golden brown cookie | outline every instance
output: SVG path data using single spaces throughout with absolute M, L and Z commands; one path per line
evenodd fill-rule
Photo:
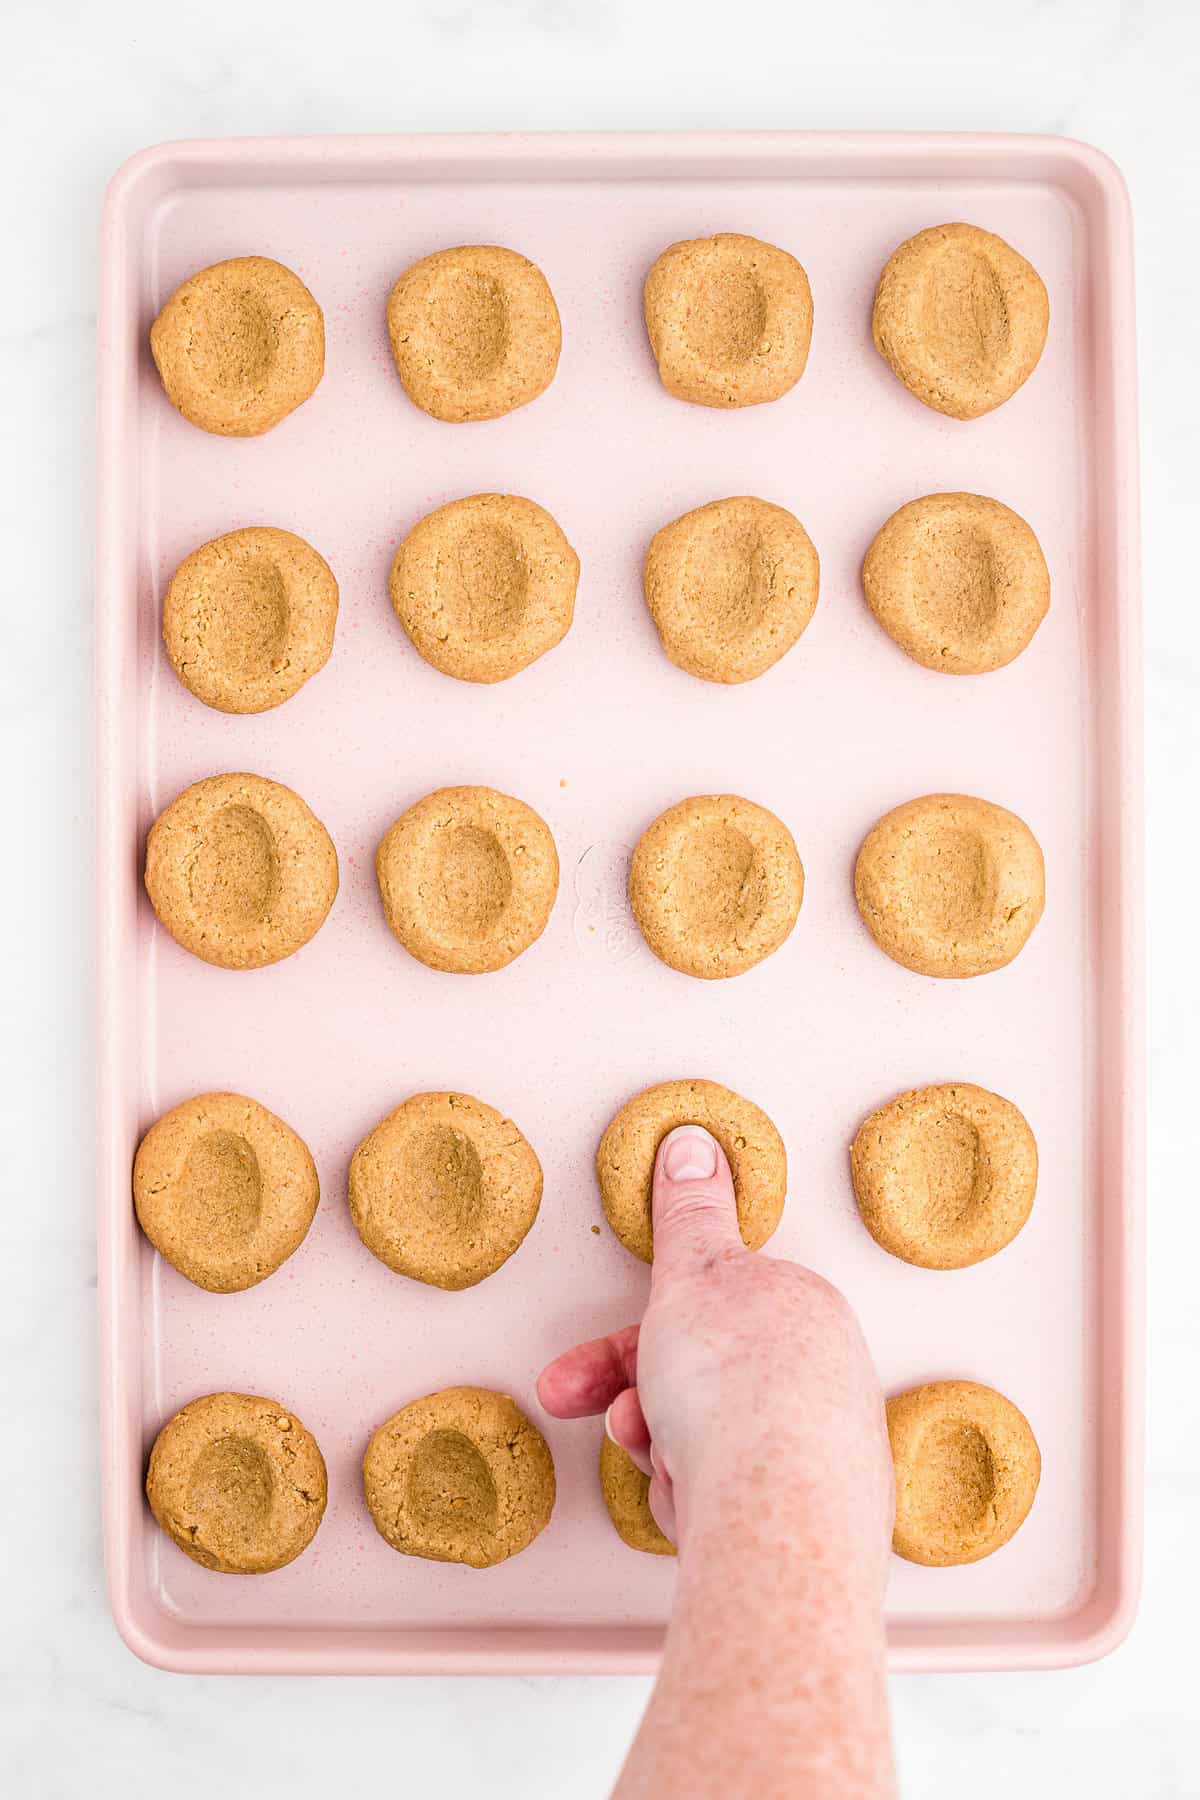
M 263 712 L 284 703 L 324 666 L 332 650 L 338 609 L 338 585 L 325 561 L 304 539 L 271 526 L 241 528 L 210 541 L 187 556 L 174 573 L 163 601 L 162 636 L 178 679 L 198 698 L 216 710 L 237 714 Z
M 498 970 L 514 960 L 542 934 L 557 895 L 559 864 L 552 833 L 538 814 L 520 800 L 483 786 L 439 789 L 414 805 L 393 824 L 379 845 L 376 858 L 377 875 L 387 923 L 402 945 L 426 966 L 447 972 L 476 974 Z
M 188 1557 L 211 1571 L 235 1574 L 261 1574 L 285 1567 L 307 1547 L 321 1523 L 327 1496 L 326 1467 L 317 1443 L 298 1419 L 276 1400 L 223 1391 L 200 1397 L 184 1406 L 159 1432 L 149 1459 L 145 1490 L 156 1523 Z
M 895 1471 L 896 1509 L 893 1545 L 896 1554 L 911 1562 L 937 1567 L 972 1563 L 989 1555 L 1007 1543 L 1027 1517 L 1040 1481 L 1041 1457 L 1032 1428 L 1015 1405 L 993 1389 L 970 1381 L 950 1380 L 928 1384 L 886 1401 L 887 1423 Z
M 493 684 L 519 672 L 559 643 L 572 624 L 580 561 L 553 516 L 527 498 L 482 493 L 442 506 L 419 521 L 404 539 L 393 561 L 389 590 L 394 611 L 418 652 L 432 666 L 461 680 Z
M 801 523 L 783 508 L 753 497 L 735 497 L 709 503 L 667 524 L 653 538 L 645 559 L 643 577 L 646 601 L 669 659 L 686 672 L 710 681 L 733 684 L 751 680 L 765 672 L 794 645 L 812 618 L 818 595 L 820 560 Z
M 445 1289 L 458 1290 L 474 1285 L 497 1270 L 521 1244 L 537 1216 L 542 1194 L 542 1171 L 537 1156 L 515 1124 L 484 1103 L 458 1092 L 416 1094 L 391 1111 L 357 1147 L 349 1170 L 349 1205 L 353 1221 L 367 1249 L 396 1272 Z
M 858 1208 L 870 1233 L 885 1250 L 909 1263 L 932 1269 L 955 1269 L 973 1265 L 999 1252 L 1014 1238 L 1028 1219 L 1036 1192 L 1038 1165 L 1037 1145 L 1026 1119 L 1009 1100 L 968 1083 L 953 1083 L 904 1092 L 863 1121 L 849 1152 Z
M 549 1522 L 555 1501 L 555 1474 L 551 1453 L 543 1436 L 509 1396 L 476 1387 L 454 1387 L 419 1399 L 402 1408 L 375 1431 L 362 1461 L 365 1499 L 377 1530 L 394 1549 L 404 1554 L 485 1569 L 525 1549 Z
M 561 323 L 552 292 L 540 268 L 511 248 L 474 245 L 445 249 L 421 259 L 403 273 L 392 288 L 387 307 L 387 328 L 398 373 L 409 398 L 424 411 L 443 421 L 464 422 L 498 418 L 532 401 L 548 387 L 556 372 L 561 346 Z
M 238 773 L 207 777 L 184 790 L 159 816 L 148 833 L 144 884 L 159 920 L 182 947 L 211 964 L 230 969 L 258 968 L 289 956 L 310 940 L 326 918 L 338 890 L 338 863 L 333 843 L 322 824 L 292 789 L 256 774 Z
M 732 408 L 774 401 L 788 392 L 804 374 L 811 336 L 813 313 L 810 285 L 803 266 L 785 250 L 752 237 L 725 233 L 673 244 L 660 255 L 648 273 L 644 288 L 644 315 L 648 334 L 664 388 L 678 399 L 712 407 Z
M 776 1127 L 761 1108 L 730 1089 L 708 1080 L 693 1078 L 662 1083 L 643 1090 L 626 1102 L 608 1124 L 597 1150 L 596 1169 L 605 1215 L 615 1234 L 625 1246 L 646 1263 L 653 1259 L 652 1196 L 653 1169 L 659 1145 L 668 1132 L 684 1124 L 699 1124 L 719 1141 L 728 1161 L 735 1190 L 739 1228 L 744 1244 L 758 1250 L 776 1229 L 783 1211 L 787 1187 L 787 1153 Z
M 996 408 L 1011 397 L 1035 369 L 1048 335 L 1049 307 L 1045 286 L 1033 267 L 1001 238 L 970 224 L 952 223 L 925 229 L 896 249 L 881 272 L 874 303 L 872 328 L 875 345 L 899 379 L 927 406 L 958 419 L 973 419 Z
M 624 1542 L 633 1549 L 656 1555 L 676 1555 L 676 1545 L 661 1531 L 648 1505 L 649 1479 L 638 1467 L 625 1451 L 605 1434 L 600 1451 L 599 1468 L 600 1485 L 605 1504 L 615 1529 Z
M 211 433 L 249 438 L 269 431 L 311 396 L 322 377 L 324 365 L 324 326 L 321 308 L 299 277 L 279 263 L 257 255 L 221 262 L 198 271 L 175 290 L 155 320 L 150 335 L 152 353 L 168 399 L 188 421 Z
M 984 800 L 958 794 L 931 794 L 895 807 L 872 828 L 858 853 L 854 891 L 862 918 L 880 948 L 895 961 L 920 974 L 954 978 L 977 976 L 1004 967 L 1018 954 L 1043 914 L 1045 891 L 1042 849 L 1026 824 L 1017 815 Z
M 678 971 L 707 980 L 742 974 L 779 948 L 796 923 L 803 897 L 804 871 L 788 827 L 767 809 L 737 796 L 709 795 L 685 799 L 665 811 L 646 829 L 634 850 L 629 875 L 630 903 L 640 929 L 654 955 Z
M 986 673 L 1008 664 L 1026 648 L 1048 610 L 1050 595 L 1049 573 L 1038 540 L 1024 519 L 996 500 L 967 493 L 931 494 L 901 507 L 881 528 L 867 553 L 862 572 L 865 596 L 880 625 L 911 658 L 928 668 L 957 675 Z
M 252 1287 L 275 1272 L 300 1246 L 311 1224 L 319 1201 L 318 1175 L 306 1144 L 279 1118 L 246 1096 L 223 1092 L 204 1094 L 179 1105 L 161 1117 L 145 1135 L 134 1159 L 133 1183 L 135 1207 L 142 1230 L 158 1252 L 192 1283 L 213 1292 L 233 1292 Z

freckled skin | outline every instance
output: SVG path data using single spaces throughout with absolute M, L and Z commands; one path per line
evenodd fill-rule
M 882 1395 L 860 1329 L 842 1296 L 808 1269 L 746 1250 L 738 1237 L 732 1182 L 723 1152 L 715 1146 L 716 1173 L 709 1179 L 670 1180 L 659 1148 L 654 1177 L 654 1256 L 650 1299 L 643 1322 L 570 1351 L 542 1372 L 538 1395 L 549 1413 L 568 1419 L 607 1411 L 607 1431 L 651 1475 L 650 1506 L 659 1526 L 680 1547 L 678 1584 L 659 1679 L 615 1792 L 615 1800 L 730 1800 L 754 1794 L 756 1800 L 888 1800 L 895 1792 L 888 1723 L 882 1606 L 893 1518 L 892 1474 Z

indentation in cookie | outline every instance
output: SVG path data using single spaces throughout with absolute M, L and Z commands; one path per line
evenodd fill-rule
M 1001 602 L 998 590 L 999 572 L 995 547 L 966 521 L 957 521 L 944 531 L 937 545 L 922 547 L 915 559 L 914 574 L 921 593 L 926 597 L 926 613 L 931 630 L 944 637 L 985 637 L 993 631 Z
M 191 1230 L 200 1238 L 219 1238 L 227 1250 L 254 1233 L 260 1222 L 263 1203 L 263 1181 L 258 1159 L 244 1136 L 224 1128 L 206 1131 L 191 1144 L 178 1185 L 177 1202 L 179 1212 L 188 1218 Z
M 686 338 L 694 354 L 703 361 L 735 367 L 748 362 L 762 342 L 767 320 L 767 301 L 762 281 L 752 269 L 728 266 L 708 277 L 698 276 L 686 283 Z
M 458 546 L 457 560 L 458 585 L 445 588 L 446 616 L 444 627 L 447 637 L 458 628 L 485 643 L 519 630 L 528 599 L 529 571 L 515 534 L 505 526 L 484 523 L 465 533 Z
M 671 891 L 680 934 L 706 945 L 725 945 L 743 938 L 759 920 L 766 900 L 765 873 L 750 838 L 735 827 L 719 821 L 698 823 L 687 835 L 676 859 Z
M 914 1529 L 921 1533 L 944 1531 L 957 1535 L 974 1534 L 985 1524 L 995 1504 L 996 1472 L 991 1446 L 981 1430 L 970 1424 L 938 1421 L 923 1433 L 920 1446 L 921 1480 L 915 1489 L 910 1513 Z
M 992 262 L 973 241 L 951 240 L 941 245 L 931 257 L 925 275 L 919 314 L 921 329 L 931 341 L 938 341 L 945 360 L 976 369 L 982 379 L 992 381 L 1009 353 L 1011 333 L 1004 287 Z
M 248 1437 L 232 1434 L 216 1438 L 201 1449 L 191 1468 L 187 1489 L 187 1503 L 190 1509 L 206 1518 L 206 1534 L 224 1536 L 261 1528 L 271 1511 L 275 1482 L 269 1461 L 261 1446 Z
M 425 1535 L 428 1548 L 442 1546 L 463 1532 L 493 1533 L 498 1515 L 498 1498 L 494 1481 L 480 1450 L 461 1430 L 437 1429 L 428 1433 L 416 1446 L 410 1460 L 407 1479 L 407 1504 L 415 1525 Z
M 508 353 L 511 333 L 507 296 L 501 282 L 474 269 L 447 269 L 440 284 L 430 323 L 441 344 L 442 372 L 448 380 L 465 384 L 483 381 L 494 375 Z
M 226 667 L 254 677 L 277 669 L 289 633 L 290 611 L 284 580 L 277 564 L 266 557 L 254 557 L 230 573 L 210 598 L 207 617 L 206 648 L 213 659 Z
M 275 837 L 268 823 L 258 811 L 249 805 L 234 803 L 221 808 L 208 820 L 202 840 L 197 845 L 188 873 L 188 890 L 194 908 L 201 913 L 218 911 L 226 925 L 235 931 L 249 926 L 265 917 L 279 889 L 279 868 Z
M 479 1153 L 469 1136 L 446 1125 L 435 1125 L 413 1134 L 403 1145 L 398 1162 L 398 1184 L 405 1197 L 406 1208 L 421 1213 L 438 1231 L 465 1232 L 477 1226 L 484 1208 L 483 1169 Z
M 227 286 L 220 293 L 219 304 L 214 301 L 193 306 L 190 310 L 189 358 L 197 381 L 224 394 L 262 386 L 270 373 L 278 352 L 278 335 L 269 311 L 259 294 L 247 285 Z
M 510 862 L 494 832 L 471 825 L 461 825 L 438 834 L 431 846 L 426 865 L 428 921 L 433 929 L 458 938 L 479 939 L 489 935 L 511 899 L 513 880 Z
M 988 1161 L 977 1126 L 960 1114 L 951 1114 L 945 1119 L 934 1146 L 917 1139 L 912 1174 L 926 1226 L 932 1234 L 969 1228 L 972 1216 L 986 1200 L 990 1174 Z

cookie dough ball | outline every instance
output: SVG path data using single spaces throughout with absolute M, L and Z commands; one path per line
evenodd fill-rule
M 1024 519 L 996 500 L 967 493 L 932 494 L 901 507 L 878 532 L 864 560 L 862 576 L 866 598 L 880 625 L 909 656 L 927 668 L 956 675 L 981 674 L 1007 665 L 1026 648 L 1049 608 L 1050 578 L 1038 540 Z
M 657 957 L 677 971 L 704 979 L 728 978 L 744 973 L 780 947 L 796 923 L 803 897 L 804 871 L 788 827 L 767 809 L 737 796 L 713 795 L 688 798 L 667 809 L 641 836 L 630 863 L 629 892 L 632 910 L 647 944 Z
M 1012 1402 L 991 1388 L 968 1381 L 951 1380 L 928 1384 L 886 1401 L 887 1423 L 895 1471 L 896 1507 L 893 1548 L 906 1561 L 937 1567 L 973 1563 L 1001 1548 L 1022 1525 L 1032 1505 L 1040 1479 L 1042 1457 L 1028 1421 Z
M 549 1522 L 555 1501 L 555 1469 L 546 1440 L 509 1396 L 476 1387 L 453 1387 L 410 1403 L 381 1425 L 372 1437 L 362 1462 L 365 1499 L 378 1532 L 397 1552 L 485 1569 L 525 1549 Z
M 885 264 L 875 295 L 872 328 L 875 346 L 900 380 L 927 406 L 958 419 L 974 419 L 1006 402 L 1034 371 L 1046 341 L 1050 309 L 1045 286 L 1033 267 L 1000 237 L 969 224 L 951 223 L 926 229 L 901 245 Z
M 443 1289 L 458 1290 L 472 1286 L 497 1270 L 520 1246 L 537 1216 L 542 1194 L 542 1169 L 534 1151 L 516 1126 L 491 1107 L 463 1093 L 439 1092 L 414 1095 L 396 1108 L 357 1146 L 349 1170 L 349 1204 L 353 1222 L 367 1248 L 395 1272 Z
M 243 438 L 268 432 L 312 395 L 324 370 L 324 326 L 321 308 L 299 277 L 283 265 L 261 256 L 230 259 L 203 269 L 177 287 L 150 329 L 151 350 L 168 399 L 188 421 L 211 433 Z
M 535 264 L 510 248 L 474 245 L 441 250 L 416 262 L 395 282 L 387 305 L 387 326 L 397 370 L 408 397 L 425 412 L 443 421 L 466 422 L 498 418 L 532 401 L 548 387 L 555 374 L 562 345 L 559 313 L 546 278 Z
M 606 1219 L 624 1246 L 646 1263 L 653 1259 L 652 1194 L 653 1169 L 660 1142 L 671 1131 L 684 1124 L 701 1125 L 718 1140 L 728 1160 L 735 1192 L 739 1228 L 744 1244 L 758 1250 L 774 1232 L 782 1215 L 787 1189 L 787 1155 L 780 1134 L 762 1108 L 722 1085 L 702 1079 L 684 1079 L 652 1086 L 631 1097 L 612 1119 L 597 1148 L 596 1171 Z
M 226 1391 L 198 1398 L 181 1409 L 160 1431 L 151 1452 L 145 1490 L 156 1523 L 188 1557 L 207 1569 L 228 1574 L 263 1574 L 286 1566 L 308 1546 L 321 1522 L 327 1498 L 326 1466 L 317 1443 L 298 1419 L 276 1400 Z
M 655 1555 L 676 1555 L 676 1547 L 657 1525 L 649 1505 L 649 1480 L 624 1450 L 605 1435 L 600 1452 L 599 1471 L 601 1489 L 606 1507 L 617 1533 L 630 1548 Z
M 135 1208 L 142 1230 L 158 1252 L 192 1283 L 213 1292 L 242 1291 L 269 1277 L 299 1248 L 311 1225 L 319 1199 L 318 1175 L 306 1145 L 288 1125 L 254 1100 L 234 1093 L 209 1093 L 191 1099 L 162 1116 L 147 1132 L 135 1156 L 133 1179 Z
M 238 529 L 208 542 L 185 558 L 170 581 L 163 603 L 162 636 L 177 678 L 202 702 L 221 712 L 240 714 L 268 711 L 290 698 L 326 664 L 333 647 L 339 595 L 335 577 L 321 556 L 301 538 L 278 528 L 262 526 Z
M 428 967 L 447 972 L 477 974 L 502 969 L 531 945 L 544 931 L 557 893 L 559 865 L 552 833 L 538 814 L 520 800 L 483 786 L 441 789 L 425 797 L 400 817 L 383 838 L 376 855 L 377 876 L 387 922 L 402 946 Z
M 952 978 L 974 977 L 1004 967 L 1020 952 L 1042 915 L 1045 895 L 1044 864 L 1040 846 L 1027 825 L 1014 813 L 981 799 L 957 794 L 934 794 L 912 800 L 890 811 L 872 828 L 858 853 L 854 890 L 861 916 L 879 947 L 895 961 L 920 974 Z
M 766 671 L 794 645 L 811 620 L 818 598 L 819 564 L 817 553 L 800 522 L 787 510 L 751 496 L 714 501 L 664 526 L 651 541 L 644 565 L 644 594 L 668 658 L 686 672 L 710 681 L 734 684 L 752 680 Z
M 710 407 L 733 408 L 774 401 L 789 391 L 803 375 L 809 351 L 813 314 L 810 286 L 803 266 L 787 251 L 749 236 L 726 233 L 676 243 L 664 251 L 650 269 L 644 288 L 644 311 L 648 335 L 664 387 L 676 398 Z
M 911 1264 L 933 1269 L 955 1269 L 973 1265 L 997 1253 L 1013 1240 L 1029 1217 L 1036 1191 L 1038 1160 L 1035 1138 L 1023 1115 L 1011 1102 L 978 1086 L 959 1082 L 904 1092 L 866 1119 L 854 1139 L 850 1154 L 853 1184 L 860 1213 L 870 1233 L 885 1250 Z
M 391 569 L 390 590 L 394 612 L 422 658 L 444 673 L 469 682 L 495 683 L 518 673 L 558 644 L 572 624 L 580 560 L 552 515 L 527 498 L 481 493 L 440 507 L 417 523 L 399 547 Z
M 290 956 L 312 938 L 326 918 L 338 890 L 338 858 L 328 832 L 299 796 L 282 784 L 254 774 L 238 773 L 208 777 L 187 788 L 161 813 L 150 830 L 146 848 L 145 887 L 160 922 L 182 947 L 210 964 L 230 969 L 258 968 Z

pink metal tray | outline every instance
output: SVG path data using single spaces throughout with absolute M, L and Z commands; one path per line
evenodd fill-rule
M 1040 1497 L 1016 1540 L 983 1564 L 941 1572 L 895 1562 L 888 1607 L 893 1664 L 905 1669 L 1065 1665 L 1117 1643 L 1136 1607 L 1139 1553 L 1142 1274 L 1139 653 L 1131 233 L 1122 181 L 1101 155 L 1068 141 L 1034 138 L 790 135 L 305 139 L 163 145 L 126 164 L 110 189 L 103 234 L 98 592 L 99 1241 L 106 1554 L 115 1622 L 136 1653 L 167 1668 L 212 1671 L 640 1670 L 655 1665 L 674 1567 L 627 1551 L 609 1527 L 596 1484 L 599 1425 L 546 1422 L 533 1397 L 537 1369 L 570 1342 L 639 1315 L 647 1274 L 600 1224 L 591 1157 L 612 1110 L 643 1084 L 695 1072 L 760 1101 L 788 1142 L 792 1194 L 773 1248 L 827 1273 L 857 1305 L 889 1391 L 942 1375 L 983 1379 L 1026 1409 L 1045 1452 Z M 156 811 L 194 778 L 244 768 L 293 784 L 330 828 L 341 858 L 342 892 L 326 926 L 298 957 L 257 973 L 226 973 L 193 960 L 158 929 L 139 882 L 143 834 Z M 346 1212 L 346 1162 L 363 1132 L 406 1094 L 444 1086 L 467 1089 L 517 1119 L 546 1168 L 542 1214 L 520 1253 L 480 1288 L 450 1295 L 397 1278 L 361 1247 Z M 309 1240 L 274 1279 L 240 1296 L 200 1293 L 152 1254 L 133 1221 L 128 1178 L 137 1137 L 163 1109 L 210 1088 L 243 1089 L 289 1119 L 313 1148 L 324 1196 Z M 1045 846 L 1046 919 L 1011 968 L 974 982 L 924 980 L 887 961 L 860 926 L 850 889 L 853 855 L 870 824 L 898 801 L 939 788 L 977 793 L 1019 811 Z M 846 1148 L 863 1115 L 902 1088 L 957 1077 L 999 1090 L 1025 1109 L 1042 1149 L 1033 1220 L 1009 1250 L 968 1272 L 919 1272 L 880 1252 L 858 1221 Z M 407 527 L 437 503 L 488 488 L 529 494 L 558 517 L 583 560 L 576 623 L 561 647 L 512 681 L 485 689 L 448 680 L 417 659 L 387 604 L 388 560 Z M 560 1482 L 554 1521 L 527 1553 L 486 1573 L 396 1556 L 374 1533 L 362 1501 L 358 1460 L 372 1427 L 409 1398 L 460 1381 L 511 1390 L 548 1431 Z M 372 851 L 398 812 L 435 786 L 485 782 L 525 798 L 551 823 L 562 856 L 562 891 L 545 937 L 505 972 L 470 980 L 431 973 L 395 945 L 377 903 Z M 858 588 L 859 560 L 878 525 L 909 498 L 948 487 L 996 495 L 1033 522 L 1053 572 L 1052 612 L 1017 663 L 982 679 L 948 679 L 912 665 L 873 623 Z M 141 1499 L 145 1453 L 160 1423 L 191 1395 L 224 1387 L 279 1396 L 314 1430 L 329 1463 L 330 1507 L 310 1553 L 273 1576 L 243 1581 L 203 1572 L 158 1534 Z M 1053 320 L 1041 367 L 1008 406 L 967 426 L 924 409 L 893 379 L 869 342 L 872 288 L 888 252 L 921 226 L 962 217 L 1011 238 L 1046 278 Z M 329 668 L 279 711 L 238 719 L 208 710 L 179 687 L 157 638 L 161 590 L 180 557 L 213 534 L 256 521 L 296 530 L 328 557 L 342 588 L 337 644 Z M 762 680 L 727 691 L 689 678 L 665 660 L 640 595 L 640 559 L 652 531 L 687 508 L 729 493 L 756 493 L 796 511 L 821 551 L 822 599 L 802 643 Z M 632 928 L 622 887 L 628 846 L 667 803 L 704 791 L 740 791 L 778 812 L 794 830 L 809 882 L 798 928 L 766 965 L 724 984 L 687 980 L 655 961 Z M 547 395 L 509 418 L 468 428 L 439 425 L 409 404 L 390 365 L 383 306 L 396 273 L 436 247 L 475 240 L 518 246 L 546 271 L 565 321 L 562 365 Z M 809 270 L 817 317 L 806 377 L 777 405 L 716 413 L 671 400 L 658 383 L 639 314 L 643 272 L 669 241 L 732 228 L 787 245 Z M 165 402 L 147 352 L 148 323 L 176 282 L 201 264 L 254 251 L 297 269 L 326 311 L 328 368 L 314 399 L 265 439 L 224 441 L 189 427 Z

